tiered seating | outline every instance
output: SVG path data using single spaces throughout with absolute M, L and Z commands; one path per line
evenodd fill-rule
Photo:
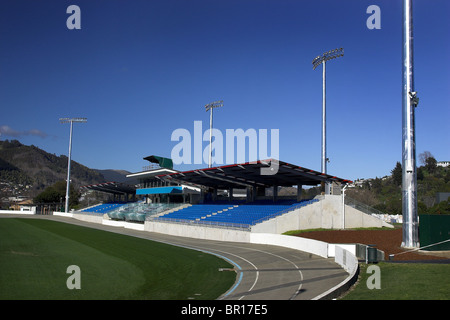
M 103 204 L 100 204 L 96 206 L 92 207 L 82 210 L 82 212 L 102 213 L 106 213 L 115 209 L 119 207 L 124 205 L 124 203 L 107 203 Z
M 308 200 L 296 203 L 293 201 L 281 201 L 274 204 L 273 202 L 255 202 L 258 204 L 212 204 L 194 205 L 190 207 L 155 218 L 155 220 L 166 221 L 185 222 L 214 225 L 231 227 L 246 228 L 261 222 L 272 218 L 317 201 L 319 200 Z
M 271 216 L 288 208 L 288 205 L 241 205 L 231 210 L 219 213 L 213 216 L 205 218 L 205 221 L 211 221 L 247 225 L 253 225 L 257 221 L 269 216 Z
M 160 203 L 156 204 L 132 203 L 108 203 L 99 205 L 83 210 L 84 212 L 105 213 L 112 219 L 140 222 L 144 222 L 148 216 L 155 221 L 165 221 L 191 223 L 229 227 L 246 228 L 290 211 L 317 201 L 319 200 L 310 200 L 298 202 L 290 201 L 278 201 L 276 204 L 269 200 L 264 200 L 248 204 L 241 202 L 227 202 L 208 204 L 193 205 L 179 210 L 175 210 L 161 216 L 157 216 L 163 212 L 180 206 L 182 204 L 170 204 Z

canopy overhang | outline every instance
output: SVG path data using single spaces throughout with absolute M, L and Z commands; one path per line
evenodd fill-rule
M 323 182 L 338 182 L 342 184 L 352 183 L 352 181 L 323 173 L 274 159 L 270 159 L 251 162 L 209 168 L 199 169 L 156 176 L 161 179 L 193 184 L 207 187 L 221 189 L 236 188 L 259 187 L 284 186 L 304 185 L 311 186 L 315 186 Z M 274 174 L 267 174 L 272 167 Z M 266 174 L 262 173 L 264 169 Z

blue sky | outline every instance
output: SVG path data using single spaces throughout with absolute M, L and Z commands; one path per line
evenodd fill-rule
M 59 124 L 60 117 L 88 117 L 88 123 L 74 125 L 72 158 L 90 168 L 141 171 L 146 162 L 143 157 L 150 155 L 170 157 L 171 151 L 178 142 L 170 140 L 172 132 L 181 127 L 193 133 L 194 121 L 203 121 L 203 131 L 209 127 L 209 115 L 204 108 L 205 103 L 222 99 L 225 107 L 214 110 L 214 127 L 225 133 L 225 129 L 279 129 L 279 156 L 280 160 L 321 171 L 322 66 L 313 71 L 311 62 L 319 53 L 344 46 L 345 56 L 327 64 L 327 131 L 328 173 L 350 180 L 388 175 L 401 158 L 401 114 L 402 0 L 171 0 L 108 0 L 34 1 L 8 0 L 0 2 L 0 139 L 16 139 L 58 155 L 68 153 L 69 124 Z M 450 2 L 446 0 L 414 0 L 415 87 L 421 102 L 416 111 L 416 154 L 428 150 L 439 160 L 450 160 L 449 136 L 450 40 Z M 69 30 L 66 25 L 68 5 L 77 4 L 81 10 L 81 30 Z M 366 8 L 377 4 L 381 10 L 381 30 L 368 30 Z M 208 166 L 203 165 L 181 165 L 176 168 L 183 170 Z

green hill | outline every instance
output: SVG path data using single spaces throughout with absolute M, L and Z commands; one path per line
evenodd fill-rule
M 22 195 L 33 197 L 46 188 L 61 180 L 66 180 L 68 156 L 62 155 L 58 156 L 47 152 L 33 145 L 29 146 L 24 145 L 17 140 L 7 141 L 0 141 L 0 182 L 8 186 L 10 191 L 23 189 Z M 71 168 L 71 179 L 74 186 L 78 186 L 105 182 L 104 176 L 99 172 L 74 161 L 72 161 Z M 8 194 L 8 190 L 3 187 L 2 190 L 3 196 L 13 194 Z
M 402 214 L 402 203 L 401 186 L 402 180 L 401 165 L 398 161 L 395 167 L 391 172 L 391 175 L 382 178 L 366 179 L 356 187 L 350 189 L 345 193 L 350 197 L 355 199 L 388 214 Z M 417 169 L 417 190 L 418 208 L 419 214 L 450 214 L 450 200 L 437 203 L 436 194 L 441 192 L 446 193 L 450 193 L 450 167 L 437 167 L 434 158 L 418 168 Z

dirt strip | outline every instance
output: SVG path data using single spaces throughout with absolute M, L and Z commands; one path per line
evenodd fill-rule
M 408 251 L 401 247 L 402 237 L 402 228 L 396 228 L 394 229 L 370 230 L 338 230 L 316 231 L 306 232 L 295 235 L 301 237 L 318 240 L 330 243 L 359 243 L 369 245 L 376 245 L 378 249 L 385 252 L 385 259 L 388 260 L 390 254 L 394 254 L 394 261 L 439 260 L 450 259 L 450 251 L 433 252 L 419 251 L 403 253 L 403 252 Z

